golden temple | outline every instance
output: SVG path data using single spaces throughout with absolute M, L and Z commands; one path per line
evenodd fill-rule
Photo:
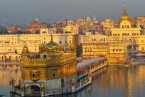
M 55 92 L 57 89 L 57 91 L 61 91 L 68 88 L 70 85 L 70 81 L 73 79 L 77 80 L 76 79 L 76 71 L 77 73 L 76 64 L 76 49 L 75 45 L 72 45 L 60 46 L 56 43 L 53 41 L 53 37 L 51 34 L 51 40 L 49 43 L 40 45 L 39 49 L 39 53 L 33 52 L 35 53 L 30 53 L 28 47 L 26 46 L 23 47 L 22 55 L 21 59 L 22 65 L 22 84 L 24 84 L 25 95 L 26 94 L 32 94 L 36 93 L 45 92 L 46 93 L 51 91 Z

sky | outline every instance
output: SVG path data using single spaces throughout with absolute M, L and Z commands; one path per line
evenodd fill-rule
M 93 12 L 93 7 L 92 9 L 93 4 L 93 0 L 0 0 L 0 25 L 6 25 L 6 21 L 8 21 L 9 24 L 16 24 L 14 25 L 21 24 L 27 24 L 32 21 L 37 17 L 38 17 L 40 21 L 48 23 L 51 23 L 59 21 L 59 20 L 70 19 L 74 20 L 78 18 L 84 18 L 88 16 L 90 17 L 94 16 L 97 17 L 98 20 L 102 20 L 105 18 L 111 18 L 115 20 L 118 20 L 120 15 L 123 13 L 123 4 L 124 0 L 94 0 L 95 2 L 95 6 L 94 15 Z M 127 8 L 127 12 L 130 17 L 141 16 L 145 15 L 145 0 L 127 0 L 126 3 Z

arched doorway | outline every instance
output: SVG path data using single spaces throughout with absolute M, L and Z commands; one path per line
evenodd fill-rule
M 31 86 L 27 86 L 25 90 L 25 93 L 28 94 L 40 94 L 40 87 L 36 85 L 29 85 Z

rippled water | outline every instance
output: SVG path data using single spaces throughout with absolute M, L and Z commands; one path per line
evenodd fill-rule
M 63 96 L 64 97 L 145 97 L 145 65 L 135 65 L 137 66 L 127 67 L 117 67 L 111 66 L 106 68 L 103 73 L 99 74 L 99 75 L 96 73 L 93 78 L 93 84 L 89 86 L 75 95 L 71 95 Z M 12 75 L 16 77 L 18 79 L 20 78 L 21 74 L 20 72 L 10 71 L 8 71 L 0 70 L 0 80 L 1 78 L 0 85 L 0 93 L 6 94 L 7 95 L 3 97 L 9 97 L 9 92 L 11 89 L 11 87 L 7 84 L 10 82 L 8 82 L 10 78 Z M 59 97 L 61 96 L 57 96 L 55 97 Z

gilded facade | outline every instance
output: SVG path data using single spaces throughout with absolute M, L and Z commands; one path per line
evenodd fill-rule
M 82 43 L 82 47 L 83 51 L 82 56 L 83 60 L 89 59 L 97 57 L 107 57 L 108 53 L 108 44 L 106 43 Z
M 136 28 L 132 27 L 130 19 L 126 12 L 126 7 L 124 4 L 124 12 L 120 18 L 119 27 L 115 27 L 111 29 L 111 34 L 107 36 L 99 35 L 98 36 L 94 35 L 87 35 L 82 37 L 81 39 L 83 51 L 82 55 L 84 59 L 95 57 L 102 56 L 107 58 L 109 63 L 107 63 L 111 65 L 120 64 L 126 64 L 128 63 L 130 59 L 128 53 L 132 50 L 144 50 L 144 43 L 143 43 L 145 36 L 140 34 L 140 28 Z M 142 44 L 141 42 L 140 40 L 142 40 Z M 83 43 L 84 42 L 86 43 Z
M 51 39 L 49 43 L 43 44 L 39 46 L 39 53 L 31 54 L 30 54 L 27 46 L 25 46 L 23 47 L 22 58 L 22 84 L 24 84 L 25 90 L 25 94 L 30 94 L 44 92 L 46 93 L 51 92 L 61 91 L 69 88 L 70 84 L 70 82 L 72 79 L 76 79 L 76 50 L 75 45 L 64 46 L 60 46 L 56 43 L 53 41 L 53 37 L 51 35 Z M 43 87 L 44 91 L 41 91 L 42 85 Z

